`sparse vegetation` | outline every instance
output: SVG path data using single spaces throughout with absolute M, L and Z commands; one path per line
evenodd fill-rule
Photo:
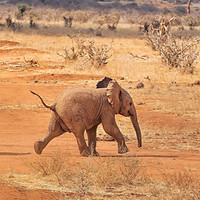
M 46 199 L 112 199 L 199 200 L 200 192 L 199 172 L 200 132 L 199 128 L 200 108 L 200 59 L 199 55 L 200 49 L 199 37 L 200 29 L 199 4 L 198 0 L 193 0 L 191 14 L 185 17 L 186 5 L 178 3 L 183 1 L 170 0 L 169 5 L 164 1 L 155 3 L 148 1 L 102 1 L 78 0 L 74 1 L 66 0 L 30 0 L 23 12 L 16 6 L 19 0 L 14 0 L 15 4 L 1 2 L 0 11 L 0 78 L 0 133 L 1 137 L 0 164 L 1 172 L 0 195 L 12 195 L 16 198 L 36 197 Z M 94 87 L 105 75 L 119 81 L 122 86 L 128 90 L 133 98 L 137 109 L 143 137 L 143 145 L 142 149 L 137 149 L 135 132 L 128 117 L 123 119 L 120 115 L 116 115 L 116 121 L 123 134 L 130 152 L 124 155 L 118 155 L 116 148 L 117 144 L 112 137 L 108 136 L 100 125 L 97 134 L 97 149 L 101 156 L 87 158 L 79 157 L 75 139 L 72 133 L 63 134 L 51 143 L 41 156 L 33 155 L 33 141 L 45 134 L 47 130 L 50 113 L 35 99 L 27 91 L 32 88 L 46 98 L 45 101 L 50 105 L 58 93 L 69 87 Z M 173 23 L 168 26 L 165 21 L 173 19 Z M 66 152 L 57 153 L 62 149 Z M 45 197 L 53 192 L 51 197 Z
M 87 63 L 87 62 L 91 62 L 91 66 L 97 69 L 101 69 L 102 67 L 108 63 L 108 61 L 111 56 L 110 54 L 109 54 L 112 47 L 112 45 L 108 46 L 109 45 L 105 44 L 100 45 L 96 44 L 95 40 L 91 40 L 83 39 L 79 37 L 72 37 L 70 36 L 72 43 L 72 47 L 69 49 L 64 49 L 64 54 L 58 53 L 57 54 L 62 57 L 66 60 L 76 60 L 79 58 L 83 58 L 84 60 L 79 67 L 81 67 Z
M 99 45 L 96 44 L 94 40 L 90 41 L 89 40 L 89 44 L 86 47 L 86 54 L 88 58 L 89 61 L 91 61 L 91 64 L 94 68 L 99 69 L 100 69 L 107 64 L 109 59 L 110 59 L 111 55 L 109 55 L 110 51 L 112 47 L 112 45 L 108 46 L 107 44 Z
M 169 35 L 168 36 L 165 43 L 159 47 L 159 52 L 160 50 L 161 57 L 165 63 L 166 63 L 170 66 L 170 70 L 172 68 L 178 68 L 180 71 L 189 73 L 193 73 L 195 68 L 195 64 L 194 62 L 196 61 L 199 54 L 199 53 L 197 50 L 197 44 L 199 44 L 200 40 L 200 39 L 196 39 L 182 40 L 184 39 L 179 40 L 174 38 Z
M 29 9 L 30 9 L 27 4 L 17 4 L 17 7 L 19 11 L 18 16 L 17 14 L 18 19 L 19 19 L 24 16 L 25 11 Z
M 64 155 L 60 154 L 55 154 L 49 158 L 44 158 L 36 159 L 33 161 L 24 161 L 35 173 L 36 177 L 33 174 L 27 175 L 27 178 L 13 173 L 8 176 L 1 176 L 6 181 L 13 180 L 15 184 L 25 185 L 30 181 L 31 175 L 38 184 L 43 183 L 46 189 L 54 185 L 54 190 L 64 193 L 67 199 L 67 194 L 73 194 L 73 198 L 87 198 L 91 196 L 95 198 L 103 198 L 109 195 L 115 198 L 120 198 L 121 194 L 128 199 L 133 198 L 135 194 L 142 199 L 146 199 L 153 198 L 161 200 L 168 199 L 185 199 L 189 200 L 198 199 L 200 192 L 199 181 L 192 173 L 187 171 L 171 173 L 162 172 L 162 179 L 158 181 L 155 177 L 151 177 L 146 171 L 144 166 L 141 166 L 141 162 L 134 158 L 124 158 L 115 160 L 108 158 L 101 163 L 101 160 L 91 159 L 84 164 L 82 162 L 81 166 L 74 166 L 70 163 L 70 159 L 66 159 Z M 74 169 L 78 167 L 78 170 Z
M 65 27 L 67 27 L 71 28 L 72 26 L 72 22 L 73 18 L 72 17 L 68 17 L 68 18 L 65 16 L 63 16 Z
M 195 64 L 194 62 L 196 61 L 199 54 L 198 49 L 197 51 L 197 46 L 200 42 L 200 38 L 192 38 L 188 39 L 183 37 L 177 38 L 170 33 L 169 29 L 169 23 L 163 25 L 165 26 L 160 26 L 160 29 L 149 28 L 147 33 L 146 36 L 147 41 L 151 46 L 153 50 L 155 50 L 159 51 L 161 57 L 164 62 L 169 65 L 169 69 L 176 68 L 178 69 L 182 72 L 193 73 L 195 68 Z
M 114 160 L 106 159 L 104 162 L 93 160 L 89 163 L 84 164 L 79 171 L 67 166 L 71 165 L 70 160 L 65 158 L 62 154 L 56 153 L 49 158 L 51 159 L 46 159 L 42 158 L 40 159 L 36 159 L 33 161 L 24 162 L 30 167 L 33 172 L 41 177 L 51 177 L 50 181 L 56 182 L 60 185 L 64 187 L 68 187 L 68 184 L 72 183 L 77 185 L 77 190 L 85 194 L 85 190 L 89 191 L 91 187 L 95 186 L 103 189 L 107 187 L 111 187 L 115 186 L 120 187 L 123 185 L 130 185 L 135 184 L 135 181 L 138 180 L 142 170 L 139 160 L 135 159 L 130 159 Z
M 80 57 L 86 56 L 84 55 L 86 54 L 85 50 L 86 46 L 85 48 L 86 39 L 84 39 L 78 36 L 78 37 L 69 36 L 71 40 L 71 47 L 67 49 L 65 48 L 64 47 L 64 52 L 63 54 L 59 53 L 57 53 L 58 55 L 62 57 L 66 60 L 76 60 Z

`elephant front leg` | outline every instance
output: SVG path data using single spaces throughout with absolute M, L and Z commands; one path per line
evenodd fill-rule
M 94 127 L 88 130 L 87 131 L 88 141 L 88 145 L 90 149 L 91 153 L 91 156 L 99 156 L 99 154 L 96 150 L 96 134 L 97 126 L 94 126 Z
M 118 143 L 118 153 L 121 154 L 128 152 L 129 150 L 126 145 L 125 142 L 124 138 L 119 129 L 116 123 L 114 116 L 110 117 L 106 117 L 106 118 L 102 120 L 103 127 L 106 133 L 113 137 Z

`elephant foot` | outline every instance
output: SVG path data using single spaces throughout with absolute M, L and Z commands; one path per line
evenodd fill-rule
M 128 152 L 129 152 L 129 150 L 126 145 L 124 146 L 122 146 L 118 148 L 118 153 L 121 154 Z
M 34 144 L 34 149 L 37 154 L 41 154 L 43 150 L 42 146 L 41 148 L 42 142 L 40 141 L 36 141 Z
M 80 156 L 89 157 L 91 155 L 91 154 L 92 153 L 87 150 L 83 150 L 80 154 L 82 155 Z
M 92 150 L 90 155 L 91 157 L 95 157 L 99 156 L 99 154 L 96 150 Z

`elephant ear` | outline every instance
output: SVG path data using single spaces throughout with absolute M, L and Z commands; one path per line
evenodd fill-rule
M 112 82 L 112 79 L 108 77 L 104 77 L 104 79 L 103 79 L 97 83 L 96 88 L 107 88 L 108 85 L 111 80 Z
M 122 93 L 122 89 L 119 84 L 118 84 L 116 80 L 112 80 L 108 85 L 107 90 L 107 94 L 108 102 L 112 105 L 113 109 L 115 112 L 115 114 L 118 114 L 120 111 L 121 105 L 122 95 L 121 97 Z

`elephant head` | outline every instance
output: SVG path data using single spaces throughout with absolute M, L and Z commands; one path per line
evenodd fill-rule
M 102 85 L 107 85 L 107 97 L 108 101 L 111 105 L 115 113 L 116 114 L 120 114 L 126 117 L 130 117 L 131 121 L 136 132 L 138 143 L 138 147 L 141 147 L 142 145 L 142 140 L 141 131 L 138 123 L 136 110 L 131 97 L 128 92 L 119 85 L 116 80 L 111 79 L 107 77 L 105 77 L 101 82 Z M 102 82 L 106 82 L 105 84 Z

